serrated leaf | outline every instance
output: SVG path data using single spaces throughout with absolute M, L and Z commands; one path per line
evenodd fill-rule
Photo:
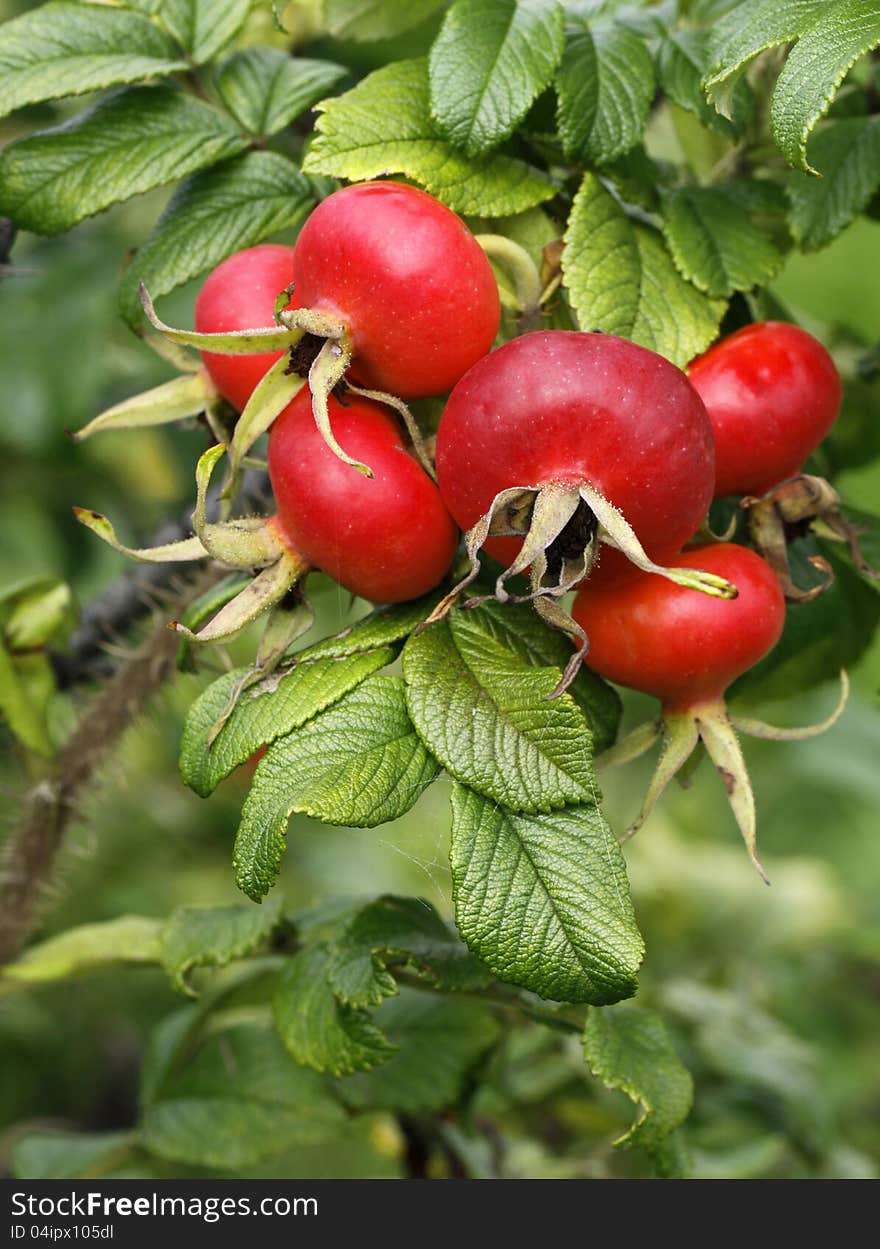
M 582 329 L 599 330 L 625 337 L 655 351 L 682 367 L 706 348 L 716 335 L 726 304 L 707 297 L 678 273 L 658 234 L 631 221 L 620 204 L 595 175 L 587 173 L 575 198 L 566 233 L 563 255 L 563 279 Z
M 705 98 L 701 83 L 709 65 L 709 30 L 686 29 L 674 31 L 660 44 L 657 54 L 657 69 L 659 84 L 670 100 L 698 118 L 704 126 L 723 137 L 732 138 L 740 133 L 754 111 L 754 97 L 744 78 L 739 78 L 734 85 L 729 104 L 731 117 L 725 117 Z
M 222 63 L 216 74 L 217 89 L 223 102 L 239 123 L 250 133 L 257 136 L 266 136 L 274 134 L 312 106 L 348 75 L 349 71 L 342 66 L 327 61 L 293 57 L 277 48 L 259 47 L 237 52 Z
M 515 814 L 456 783 L 452 795 L 452 867 L 456 922 L 463 939 L 498 977 L 553 1000 L 605 1004 L 634 994 L 644 947 L 634 916 L 624 861 L 617 841 L 598 807 L 582 806 L 542 815 Z
M 351 1076 L 338 1085 L 339 1096 L 354 1109 L 390 1109 L 409 1114 L 431 1113 L 453 1105 L 461 1093 L 468 1073 L 500 1036 L 499 1026 L 487 1009 L 479 1005 L 448 998 L 443 999 L 411 989 L 403 989 L 398 997 L 388 999 L 375 1013 L 375 1020 L 398 1051 L 376 1070 Z
M 139 916 L 123 916 L 111 921 L 78 926 L 31 947 L 15 962 L 4 966 L 0 975 L 0 992 L 4 980 L 30 985 L 52 981 L 99 968 L 124 964 L 154 963 L 159 962 L 161 921 Z
M 431 48 L 429 60 L 431 115 L 450 142 L 471 157 L 485 153 L 509 136 L 528 111 L 537 96 L 547 87 L 562 53 L 564 38 L 563 10 L 552 0 L 496 0 L 488 7 L 483 0 L 456 0 L 445 16 L 442 27 Z
M 880 5 L 872 0 L 838 0 L 832 5 L 820 6 L 815 21 L 802 31 L 800 39 L 790 53 L 777 81 L 770 106 L 770 128 L 778 145 L 790 164 L 797 168 L 814 174 L 819 172 L 807 163 L 807 141 L 818 120 L 824 115 L 844 77 L 857 59 L 880 43 Z
M 372 676 L 331 707 L 288 735 L 272 743 L 255 771 L 253 785 L 243 809 L 233 857 L 237 886 L 256 901 L 267 892 L 276 876 L 285 845 L 284 837 L 289 816 L 297 811 L 330 824 L 352 827 L 373 827 L 404 815 L 436 777 L 438 769 L 414 731 L 407 714 L 402 680 L 395 677 Z
M 643 40 L 631 30 L 619 25 L 601 25 L 593 28 L 582 20 L 569 34 L 557 79 L 559 131 L 566 153 L 573 159 L 592 164 L 607 164 L 631 149 L 641 137 L 654 93 L 654 71 L 651 57 Z
M 120 307 L 128 324 L 137 325 L 142 317 L 138 286 L 142 281 L 154 300 L 210 269 L 234 252 L 253 246 L 277 232 L 300 224 L 315 202 L 313 189 L 294 163 L 278 153 L 257 151 L 245 154 L 190 176 L 176 191 L 149 238 L 137 250 L 120 286 Z
M 366 1011 L 342 1003 L 338 1000 L 328 980 L 332 957 L 326 946 L 314 946 L 303 950 L 287 961 L 279 979 L 273 1002 L 275 1024 L 285 1046 L 297 1063 L 323 1073 L 339 1076 L 370 1070 L 389 1059 L 396 1049 Z
M 184 70 L 187 66 L 171 39 L 148 18 L 135 12 L 62 1 L 43 5 L 0 26 L 0 116 L 27 105 Z
M 703 83 L 707 93 L 727 115 L 730 110 L 730 101 L 733 84 L 752 59 L 760 53 L 796 39 L 826 4 L 828 0 L 746 0 L 735 5 L 713 25 L 708 51 L 709 69 Z
M 239 1171 L 289 1147 L 332 1139 L 345 1131 L 345 1114 L 321 1077 L 294 1064 L 273 1029 L 248 1023 L 211 1036 L 182 1071 L 165 1080 L 157 1099 L 144 1110 L 140 1139 L 144 1147 L 160 1157 L 193 1166 Z
M 163 23 L 187 51 L 196 65 L 212 60 L 225 47 L 241 28 L 253 6 L 254 0 L 163 0 L 158 11 Z
M 371 73 L 347 94 L 322 102 L 313 140 L 303 164 L 303 171 L 359 181 L 393 173 L 404 175 L 423 186 L 457 212 L 481 216 L 496 216 L 521 212 L 552 197 L 555 188 L 543 173 L 519 160 L 500 155 L 474 160 L 454 151 L 437 130 L 430 116 L 427 60 L 417 59 L 393 63 Z
M 609 1088 L 622 1090 L 640 1110 L 632 1126 L 614 1143 L 620 1146 L 639 1146 L 652 1151 L 660 1150 L 671 1134 L 687 1117 L 693 1100 L 693 1079 L 677 1055 L 663 1020 L 654 1012 L 629 1006 L 603 1010 L 591 1009 L 588 1013 L 583 1037 L 585 1058 L 593 1074 Z
M 394 37 L 420 24 L 446 4 L 449 0 L 408 0 L 404 6 L 399 0 L 323 0 L 322 17 L 327 30 L 338 38 L 359 41 L 375 41 Z
M 176 909 L 162 928 L 160 961 L 178 991 L 195 996 L 188 975 L 194 968 L 204 966 L 221 967 L 255 952 L 265 945 L 281 921 L 281 900 L 275 898 L 262 907 L 243 905 L 203 908 L 183 906 Z
M 232 714 L 211 746 L 207 746 L 208 737 L 227 704 L 232 689 L 246 670 L 241 669 L 225 674 L 204 691 L 189 710 L 182 735 L 180 762 L 181 776 L 185 783 L 202 797 L 207 797 L 219 783 L 258 749 L 302 725 L 337 701 L 363 680 L 393 660 L 394 652 L 386 647 L 377 649 L 340 660 L 328 659 L 298 662 L 296 667 L 279 678 L 276 674 L 244 693 Z
M 367 905 L 355 915 L 335 941 L 328 975 L 334 991 L 341 1001 L 356 1007 L 375 1005 L 398 991 L 388 966 L 389 962 L 399 962 L 423 976 L 441 991 L 474 991 L 491 983 L 491 974 L 466 948 L 429 903 L 421 899 L 386 895 Z
M 799 172 L 792 173 L 788 186 L 791 205 L 790 222 L 793 235 L 804 250 L 815 250 L 827 244 L 866 207 L 880 184 L 880 118 L 873 116 L 847 119 L 830 123 L 811 138 L 809 150 L 811 163 L 822 176 L 818 178 Z
M 116 1160 L 122 1160 L 133 1146 L 134 1138 L 131 1132 L 80 1133 L 56 1131 L 34 1131 L 20 1137 L 13 1146 L 11 1154 L 11 1172 L 16 1178 L 45 1180 L 87 1177 L 97 1169 L 104 1175 Z
M 597 801 L 597 790 L 592 765 L 592 744 L 589 726 L 570 694 L 549 698 L 559 681 L 558 669 L 534 666 L 495 638 L 480 611 L 457 611 L 407 642 L 402 656 L 410 715 L 422 740 L 453 776 L 485 795 L 520 811 L 546 811 L 572 803 Z
M 231 121 L 215 109 L 169 87 L 137 87 L 119 91 L 60 126 L 33 134 L 8 145 L 0 156 L 0 213 L 11 216 L 21 227 L 42 234 L 58 234 L 112 205 L 235 154 L 246 142 Z
M 502 645 L 511 649 L 529 664 L 558 669 L 560 677 L 572 653 L 568 639 L 557 631 L 548 629 L 529 605 L 501 604 L 491 600 L 481 608 L 482 622 L 489 634 Z M 614 688 L 587 668 L 583 666 L 567 690 L 586 718 L 592 734 L 594 755 L 598 755 L 616 740 L 622 713 L 621 697 Z
M 724 185 L 710 187 L 688 186 L 678 188 L 669 195 L 665 205 L 664 234 L 677 269 L 686 279 L 710 296 L 728 297 L 738 290 L 746 291 L 769 281 L 781 267 L 783 257 L 767 233 L 754 223 L 749 212 Z
M 380 607 L 341 631 L 307 647 L 296 655 L 300 661 L 311 661 L 321 658 L 340 658 L 391 645 L 407 637 L 430 613 L 443 595 L 435 592 L 411 602 Z

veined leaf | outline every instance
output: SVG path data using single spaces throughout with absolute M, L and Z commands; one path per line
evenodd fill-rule
M 353 827 L 374 827 L 403 815 L 437 776 L 438 768 L 414 731 L 406 711 L 403 683 L 399 678 L 374 676 L 359 685 L 332 707 L 271 745 L 257 767 L 236 839 L 233 861 L 238 886 L 256 901 L 269 890 L 280 864 L 288 818 L 297 811 L 328 823 Z
M 312 187 L 293 162 L 277 153 L 256 151 L 245 154 L 192 175 L 178 188 L 148 240 L 137 250 L 120 286 L 120 306 L 126 321 L 135 326 L 142 317 L 138 285 L 143 282 L 154 300 L 215 266 L 232 253 L 254 245 L 281 230 L 299 225 L 315 203 Z
M 327 30 L 338 38 L 366 42 L 394 37 L 420 24 L 446 4 L 449 0 L 409 0 L 403 5 L 400 0 L 323 0 L 322 14 Z
M 587 174 L 576 196 L 565 236 L 562 274 L 581 328 L 618 334 L 655 351 L 682 367 L 708 346 L 716 334 L 726 305 L 705 295 L 679 274 L 657 233 L 630 220 L 620 203 L 593 174 Z
M 443 135 L 456 147 L 472 157 L 485 153 L 510 135 L 550 80 L 562 54 L 564 35 L 563 12 L 555 0 L 496 0 L 488 7 L 483 0 L 456 0 L 446 15 L 440 31 L 431 48 L 429 61 L 431 114 Z
M 246 145 L 234 124 L 215 109 L 169 87 L 134 87 L 115 93 L 66 123 L 13 142 L 0 154 L 0 212 L 11 216 L 21 227 L 43 234 L 58 234 L 108 207 L 235 154 Z
M 810 161 L 822 176 L 818 178 L 799 172 L 792 173 L 787 188 L 791 203 L 790 222 L 793 235 L 805 250 L 818 249 L 829 242 L 865 208 L 880 184 L 880 117 L 866 116 L 830 122 L 812 137 L 809 148 Z
M 159 961 L 161 923 L 157 920 L 132 915 L 119 917 L 115 920 L 78 926 L 30 947 L 16 962 L 6 965 L 0 974 L 0 992 L 4 991 L 3 980 L 29 985 L 57 980 L 101 967 L 125 964 L 155 963 Z
M 704 86 L 710 98 L 714 100 L 726 115 L 730 113 L 730 100 L 733 83 L 756 55 L 769 49 L 795 40 L 822 9 L 828 7 L 827 0 L 746 0 L 735 5 L 713 25 L 709 46 L 709 70 L 704 80 Z
M 801 32 L 801 37 L 790 53 L 777 82 L 771 101 L 770 126 L 777 143 L 791 165 L 807 172 L 819 172 L 807 163 L 807 141 L 818 120 L 824 115 L 846 74 L 859 57 L 880 43 L 880 5 L 874 0 L 837 0 L 835 4 L 821 6 L 813 23 Z
M 710 296 L 728 297 L 738 290 L 748 290 L 768 282 L 780 269 L 783 257 L 767 233 L 754 222 L 751 215 L 736 196 L 736 183 L 709 187 L 684 186 L 671 193 L 666 204 L 664 233 L 677 268 L 686 279 Z
M 143 1147 L 160 1157 L 195 1166 L 239 1172 L 288 1147 L 332 1139 L 344 1131 L 345 1115 L 320 1076 L 293 1063 L 272 1028 L 243 1024 L 211 1035 L 182 1071 L 167 1077 L 144 1112 L 141 1133 Z
M 442 595 L 436 592 L 410 602 L 380 607 L 336 634 L 311 645 L 296 654 L 299 661 L 311 661 L 321 658 L 339 658 L 389 646 L 407 637 L 430 613 Z
M 546 811 L 572 803 L 597 801 L 597 790 L 592 765 L 592 741 L 587 723 L 570 694 L 549 699 L 560 678 L 556 668 L 536 667 L 496 639 L 478 611 L 457 611 L 407 642 L 402 657 L 410 714 L 422 740 L 452 775 L 479 792 L 517 810 Z
M 188 52 L 195 63 L 200 64 L 212 60 L 240 30 L 253 6 L 254 0 L 162 0 L 157 12 L 164 25 Z
M 188 66 L 173 41 L 147 17 L 132 11 L 61 1 L 44 4 L 0 26 L 0 116 L 26 105 L 183 70 Z
M 626 1006 L 607 1010 L 590 1009 L 584 1032 L 584 1053 L 591 1070 L 607 1087 L 624 1091 L 639 1109 L 636 1121 L 614 1144 L 657 1150 L 685 1119 L 690 1111 L 693 1095 L 693 1080 L 677 1055 L 663 1020 L 656 1013 L 635 1007 Z
M 375 1005 L 398 992 L 389 963 L 402 962 L 442 991 L 475 991 L 491 982 L 491 974 L 467 949 L 429 903 L 421 899 L 386 895 L 360 909 L 335 941 L 328 979 L 340 1001 L 356 1007 Z
M 220 967 L 253 953 L 265 945 L 281 921 L 281 903 L 279 898 L 259 908 L 251 905 L 237 905 L 222 907 L 178 907 L 162 928 L 160 961 L 178 991 L 196 996 L 189 983 L 189 974 L 194 968 L 202 966 Z
M 634 994 L 644 946 L 635 921 L 622 852 L 598 807 L 581 806 L 541 815 L 516 814 L 457 784 L 452 795 L 453 822 L 451 855 L 457 926 L 467 944 L 497 976 L 553 1000 L 606 1004 Z
M 644 42 L 637 34 L 621 25 L 599 25 L 594 28 L 583 20 L 569 34 L 557 79 L 559 131 L 566 151 L 572 158 L 591 164 L 607 164 L 627 152 L 641 137 L 654 92 L 654 71 L 650 55 Z
M 202 797 L 207 797 L 221 781 L 260 747 L 297 728 L 336 702 L 363 680 L 393 660 L 394 652 L 387 648 L 377 648 L 339 661 L 332 658 L 301 662 L 283 675 L 276 674 L 244 693 L 229 719 L 209 749 L 208 737 L 224 709 L 234 686 L 245 670 L 241 669 L 225 674 L 205 690 L 190 708 L 182 735 L 180 762 L 181 776 L 185 783 Z
M 250 133 L 257 136 L 266 136 L 274 134 L 312 106 L 348 75 L 348 70 L 333 62 L 293 57 L 277 48 L 261 47 L 238 51 L 222 63 L 216 74 L 217 89 L 225 105 L 240 124 Z
M 468 1073 L 500 1036 L 498 1024 L 486 1008 L 478 1004 L 447 998 L 443 999 L 411 989 L 403 989 L 399 996 L 386 1001 L 375 1013 L 376 1022 L 397 1050 L 390 1059 L 375 1070 L 352 1075 L 338 1085 L 339 1096 L 354 1109 L 391 1109 L 410 1114 L 430 1113 L 454 1104 L 461 1092 Z
M 324 946 L 311 946 L 289 959 L 279 978 L 273 1004 L 275 1022 L 283 1043 L 297 1063 L 322 1073 L 341 1076 L 361 1070 L 369 1070 L 390 1058 L 396 1048 L 371 1019 L 366 1011 L 344 1004 L 338 1000 L 328 980 L 332 959 L 330 951 Z
M 418 59 L 393 63 L 375 71 L 344 95 L 322 102 L 313 141 L 303 164 L 304 171 L 359 181 L 392 173 L 402 174 L 425 187 L 455 211 L 478 216 L 498 216 L 522 211 L 552 197 L 555 188 L 546 176 L 524 162 L 499 154 L 477 160 L 455 152 L 438 131 L 430 116 L 427 60 Z
M 754 97 L 744 77 L 737 79 L 732 89 L 729 102 L 730 117 L 723 116 L 705 97 L 701 84 L 709 65 L 709 46 L 710 34 L 708 30 L 685 29 L 671 32 L 660 44 L 657 54 L 657 68 L 659 84 L 670 100 L 698 118 L 704 126 L 723 137 L 732 138 L 741 132 L 754 110 Z

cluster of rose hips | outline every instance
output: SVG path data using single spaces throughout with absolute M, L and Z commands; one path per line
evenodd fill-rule
M 502 601 L 530 600 L 547 623 L 567 631 L 576 645 L 559 692 L 573 679 L 582 660 L 608 680 L 658 697 L 663 715 L 608 752 L 613 759 L 633 758 L 662 735 L 665 747 L 638 824 L 701 739 L 721 774 L 754 862 L 754 804 L 735 730 L 770 733 L 766 726 L 731 719 L 723 698 L 730 683 L 771 651 L 783 629 L 786 597 L 807 597 L 792 585 L 785 557 L 785 523 L 820 521 L 843 537 L 834 491 L 800 471 L 831 427 L 840 409 L 841 383 L 829 354 L 809 333 L 786 323 L 751 324 L 721 341 L 684 373 L 654 352 L 608 334 L 536 330 L 492 350 L 501 319 L 497 284 L 485 252 L 461 220 L 431 196 L 407 185 L 384 181 L 344 187 L 316 207 L 293 248 L 266 244 L 231 256 L 210 275 L 197 298 L 194 332 L 173 331 L 148 315 L 172 340 L 198 347 L 214 388 L 241 416 L 230 446 L 230 498 L 236 473 L 257 436 L 269 430 L 268 468 L 276 509 L 274 517 L 207 522 L 207 479 L 225 447 L 211 448 L 200 466 L 195 538 L 158 558 L 210 557 L 261 571 L 252 586 L 194 637 L 207 641 L 230 637 L 264 608 L 283 605 L 308 570 L 321 569 L 354 594 L 382 603 L 410 600 L 431 591 L 450 573 L 462 529 L 471 567 L 428 618 L 435 622 L 458 601 L 466 608 L 482 600 L 462 595 L 476 581 L 484 551 L 503 565 L 492 595 Z M 715 538 L 705 527 L 711 501 L 736 495 L 752 512 L 753 549 Z M 436 472 L 406 402 L 449 394 L 436 434 Z M 258 677 L 282 654 L 301 625 L 293 625 L 254 665 Z M 82 512 L 80 519 L 118 546 L 105 518 Z M 578 590 L 571 615 L 562 599 Z

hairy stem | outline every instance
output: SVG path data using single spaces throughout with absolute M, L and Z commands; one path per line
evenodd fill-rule
M 153 626 L 143 645 L 120 664 L 100 693 L 90 703 L 58 756 L 51 773 L 32 786 L 23 797 L 19 816 L 0 854 L 0 966 L 16 958 L 39 920 L 65 836 L 102 763 L 116 747 L 121 737 L 174 672 L 178 641 L 163 615 Z M 189 582 L 179 601 L 181 610 L 222 573 L 212 569 Z

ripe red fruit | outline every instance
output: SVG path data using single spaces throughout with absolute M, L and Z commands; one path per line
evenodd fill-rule
M 381 406 L 361 398 L 351 398 L 344 406 L 332 396 L 329 402 L 333 427 L 344 444 L 373 467 L 372 479 L 353 472 L 326 446 L 313 420 L 308 392 L 302 391 L 276 420 L 269 439 L 269 470 L 281 528 L 295 551 L 310 564 L 323 570 L 352 592 L 377 603 L 410 600 L 432 589 L 449 569 L 457 544 L 458 533 L 433 481 L 407 449 L 396 422 Z
M 275 299 L 293 280 L 294 248 L 267 243 L 231 255 L 214 269 L 201 288 L 195 303 L 195 329 L 201 333 L 220 333 L 272 326 Z M 243 410 L 254 389 L 266 372 L 284 353 L 277 351 L 247 355 L 231 355 L 202 352 L 202 358 L 209 375 L 219 391 L 239 412 Z
M 766 561 L 745 547 L 724 543 L 690 549 L 674 557 L 677 565 L 715 572 L 736 584 L 739 594 L 731 601 L 695 594 L 662 578 L 638 572 L 624 584 L 609 586 L 603 582 L 589 582 L 577 596 L 572 613 L 588 634 L 590 645 L 585 663 L 599 674 L 619 684 L 656 696 L 667 710 L 683 711 L 718 702 L 730 684 L 767 654 L 778 641 L 784 624 L 785 604 L 777 578 Z
M 703 405 L 682 372 L 659 355 L 612 335 L 548 331 L 531 333 L 511 341 L 477 363 L 456 386 L 442 415 L 437 438 L 437 470 L 442 496 L 461 527 L 468 530 L 488 510 L 498 492 L 514 486 L 539 488 L 555 482 L 575 489 L 587 483 L 624 515 L 652 559 L 677 552 L 704 520 L 713 491 L 714 453 L 711 430 Z M 488 538 L 486 551 L 507 563 L 519 547 L 512 540 Z
M 370 182 L 344 187 L 320 203 L 305 223 L 295 246 L 296 305 L 344 322 L 350 335 L 353 358 L 350 374 L 360 385 L 408 399 L 443 394 L 492 346 L 500 322 L 500 300 L 491 266 L 473 235 L 452 211 L 424 191 L 396 182 Z
M 806 459 L 828 433 L 839 414 L 842 392 L 840 377 L 828 352 L 812 335 L 794 325 L 773 321 L 752 324 L 725 338 L 690 366 L 689 379 L 704 401 L 714 432 L 716 447 L 716 495 L 760 495 L 800 472 Z
M 589 584 L 578 594 L 572 614 L 589 636 L 590 646 L 586 661 L 595 672 L 620 684 L 657 696 L 663 704 L 660 720 L 639 727 L 606 755 L 608 762 L 624 762 L 646 751 L 662 733 L 663 751 L 640 814 L 629 832 L 635 832 L 644 822 L 665 787 L 701 741 L 723 779 L 728 798 L 755 867 L 766 878 L 756 854 L 754 797 L 735 728 L 761 736 L 804 736 L 817 730 L 787 731 L 729 717 L 723 694 L 733 680 L 761 660 L 777 642 L 784 626 L 785 604 L 775 573 L 762 558 L 746 548 L 724 543 L 692 549 L 675 557 L 677 565 L 715 572 L 737 584 L 738 596 L 732 600 L 707 599 L 655 576 L 641 574 L 618 586 Z

